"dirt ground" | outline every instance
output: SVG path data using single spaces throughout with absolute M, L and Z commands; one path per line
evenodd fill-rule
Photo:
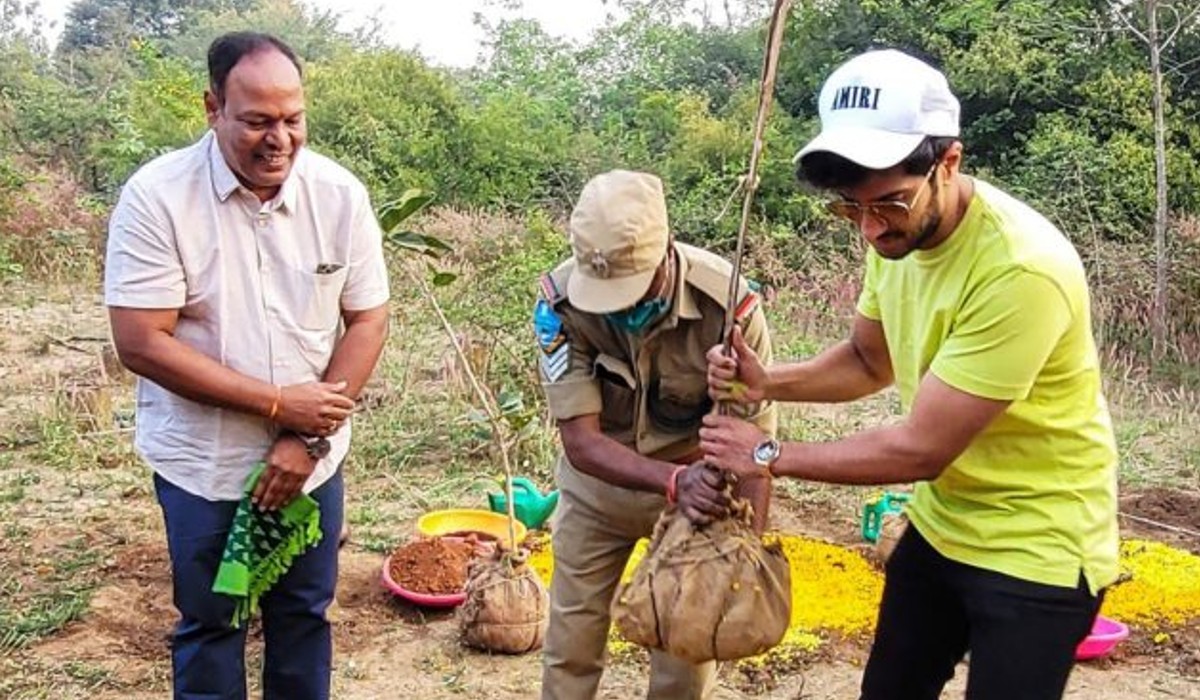
M 336 633 L 335 697 L 348 699 L 421 698 L 494 698 L 503 700 L 535 697 L 540 672 L 537 654 L 520 657 L 491 656 L 466 650 L 457 643 L 453 613 L 417 609 L 389 596 L 379 585 L 381 560 L 378 554 L 361 551 L 352 545 L 344 552 L 337 605 L 332 612 Z M 169 666 L 167 640 L 173 614 L 169 601 L 169 570 L 163 547 L 146 531 L 147 541 L 123 546 L 110 566 L 99 573 L 107 582 L 99 589 L 86 616 L 53 638 L 28 650 L 29 658 L 42 665 L 82 663 L 109 670 L 121 688 L 96 692 L 87 697 L 135 700 L 163 697 L 167 690 Z M 1169 661 L 1121 649 L 1113 658 L 1081 664 L 1073 675 L 1067 697 L 1077 700 L 1151 700 L 1155 698 L 1200 698 L 1200 678 L 1174 672 Z M 750 688 L 744 678 L 724 668 L 719 698 L 726 700 L 754 697 L 795 700 L 854 699 L 861 668 L 861 651 L 855 659 L 818 662 L 771 679 L 771 687 Z M 640 696 L 644 692 L 645 668 L 634 660 L 616 665 L 605 676 L 601 697 L 615 700 Z M 942 697 L 961 698 L 966 670 L 963 666 Z M 252 628 L 251 656 L 256 660 L 260 641 Z
M 0 386 L 5 387 L 0 410 L 0 449 L 9 453 L 0 462 L 0 484 L 33 484 L 0 511 L 9 526 L 23 528 L 27 541 L 0 540 L 0 579 L 31 586 L 41 570 L 28 570 L 38 553 L 77 539 L 101 555 L 85 576 L 96 589 L 84 614 L 51 636 L 15 650 L 0 646 L 0 673 L 29 679 L 15 697 L 135 700 L 166 697 L 169 690 L 168 634 L 174 619 L 162 523 L 148 486 L 149 473 L 131 462 L 106 471 L 104 464 L 90 465 L 87 474 L 39 467 L 31 451 L 49 438 L 31 433 L 29 413 L 44 410 L 53 396 L 62 401 L 72 377 L 78 385 L 104 368 L 105 319 L 97 298 L 71 296 L 0 309 Z M 380 698 L 494 698 L 500 700 L 537 697 L 540 676 L 539 656 L 503 657 L 467 651 L 456 640 L 453 613 L 417 609 L 393 598 L 380 586 L 382 555 L 352 540 L 343 551 L 338 600 L 331 613 L 336 637 L 335 697 L 353 700 Z M 1110 658 L 1079 665 L 1066 696 L 1075 700 L 1153 700 L 1157 698 L 1200 698 L 1200 634 L 1194 629 L 1180 632 L 1165 650 L 1135 636 Z M 770 698 L 794 700 L 854 699 L 866 648 L 847 644 L 835 654 L 752 681 L 730 668 L 722 668 L 719 698 Z M 1178 528 L 1174 531 L 1129 518 L 1121 522 L 1125 534 L 1156 539 L 1197 551 L 1200 541 L 1186 533 L 1200 530 L 1200 494 L 1164 488 L 1129 490 L 1121 499 L 1124 512 Z M 853 511 L 824 502 L 785 497 L 776 500 L 775 527 L 851 545 L 858 527 Z M 614 664 L 605 675 L 601 698 L 622 699 L 644 696 L 645 666 L 635 660 Z M 250 668 L 257 666 L 261 643 L 257 629 L 251 627 Z M 965 666 L 942 697 L 962 698 Z M 129 439 L 119 426 L 116 439 Z

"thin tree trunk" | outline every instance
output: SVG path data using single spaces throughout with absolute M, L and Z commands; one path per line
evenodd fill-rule
M 1146 0 L 1148 20 L 1148 38 L 1153 86 L 1153 100 L 1156 174 L 1156 208 L 1154 232 L 1155 254 L 1155 282 L 1152 325 L 1152 357 L 1156 362 L 1162 359 L 1166 351 L 1168 307 L 1168 254 L 1166 244 L 1167 222 L 1167 183 L 1163 88 L 1157 18 L 1158 0 Z

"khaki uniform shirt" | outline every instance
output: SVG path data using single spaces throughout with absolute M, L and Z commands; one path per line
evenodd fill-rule
M 720 341 L 732 264 L 718 256 L 687 244 L 673 244 L 677 257 L 677 287 L 670 314 L 641 337 L 618 329 L 601 315 L 582 312 L 572 307 L 566 296 L 567 281 L 575 266 L 571 258 L 542 278 L 542 298 L 551 305 L 560 326 L 557 333 L 537 318 L 540 372 L 550 415 L 559 420 L 598 413 L 603 433 L 646 456 L 665 461 L 679 461 L 697 453 L 702 418 L 713 408 L 707 392 L 707 350 Z M 767 365 L 773 356 L 765 320 L 756 296 L 743 280 L 735 319 L 741 324 L 747 342 Z M 777 427 L 776 410 L 770 404 L 736 410 L 771 435 Z

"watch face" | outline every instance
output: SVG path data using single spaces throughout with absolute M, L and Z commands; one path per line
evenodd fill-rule
M 306 445 L 309 456 L 315 460 L 320 460 L 327 456 L 331 449 L 330 441 L 324 437 L 318 437 L 307 442 Z
M 779 443 L 775 440 L 766 440 L 761 443 L 755 448 L 754 455 L 755 461 L 763 466 L 771 463 L 779 456 L 780 448 Z

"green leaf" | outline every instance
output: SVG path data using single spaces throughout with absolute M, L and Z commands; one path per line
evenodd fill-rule
M 431 192 L 414 188 L 409 188 L 398 199 L 387 202 L 381 205 L 379 212 L 380 225 L 385 232 L 391 233 L 402 223 L 411 216 L 428 206 L 435 199 L 435 194 Z
M 457 279 L 457 275 L 449 272 L 439 271 L 434 274 L 432 282 L 435 287 L 443 287 L 452 283 Z
M 499 393 L 498 400 L 499 407 L 502 414 L 510 414 L 522 411 L 524 408 L 524 404 L 522 394 L 518 391 L 508 389 L 504 389 Z
M 452 252 L 453 248 L 443 241 L 434 236 L 408 231 L 395 231 L 385 233 L 385 241 L 392 246 L 437 258 L 442 252 Z

